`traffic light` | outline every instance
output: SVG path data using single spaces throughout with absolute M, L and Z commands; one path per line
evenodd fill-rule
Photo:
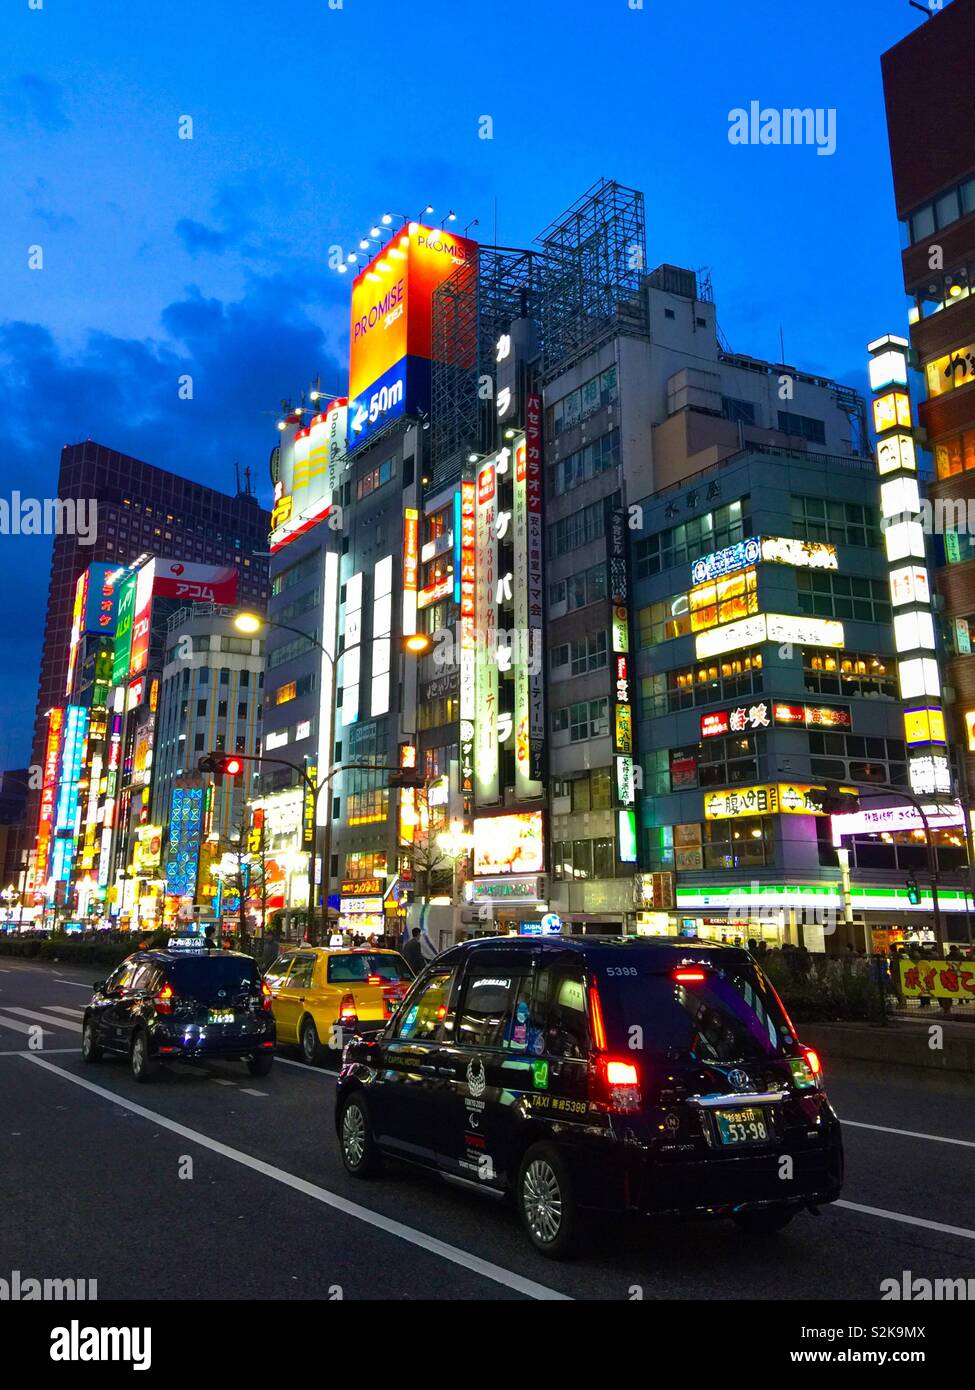
M 920 905 L 920 890 L 914 873 L 909 873 L 906 882 L 909 903 L 914 906 Z
M 244 761 L 238 756 L 230 755 L 208 754 L 200 758 L 197 765 L 198 771 L 215 775 L 235 778 L 241 775 L 244 769 Z
M 824 788 L 819 800 L 822 810 L 826 814 L 844 814 L 858 811 L 860 807 L 860 801 L 855 789 L 834 785 L 829 785 Z

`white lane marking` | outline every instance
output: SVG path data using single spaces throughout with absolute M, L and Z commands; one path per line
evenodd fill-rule
M 311 1065 L 281 1056 L 275 1052 L 275 1064 L 279 1063 L 296 1067 L 307 1070 L 334 1080 L 336 1079 L 336 1074 L 319 1067 Z
M 975 1230 L 938 1222 L 840 1199 L 830 1205 L 860 1213 L 874 1216 L 887 1220 L 919 1227 L 968 1239 L 975 1240 Z
M 71 1006 L 41 1005 L 40 1007 L 45 1011 L 49 1013 L 54 1012 L 63 1014 L 76 1019 L 78 1014 L 83 1011 L 84 1006 Z
M 55 982 L 65 984 L 73 985 L 76 987 L 84 988 L 90 992 L 92 992 L 92 987 L 90 983 L 80 982 L 73 980 L 55 978 Z
M 241 1087 L 242 1094 L 246 1094 L 252 1096 L 266 1098 L 268 1093 L 253 1089 L 244 1087 Z
M 48 1014 L 20 1007 L 4 1004 L 4 1008 L 11 1013 L 43 1023 L 49 1026 L 69 1029 L 78 1033 L 82 1033 L 82 1023 L 59 1018 L 53 1018 Z
M 70 1048 L 50 1049 L 44 1048 L 45 1056 L 71 1054 L 77 1055 L 79 1050 L 75 1047 Z M 0 1050 L 0 1056 L 28 1056 L 32 1054 L 29 1051 L 21 1049 L 19 1050 Z
M 370 1209 L 235 1148 L 224 1144 L 199 1131 L 192 1129 L 73 1074 L 32 1054 L 26 1060 L 136 1115 L 328 1206 L 492 1281 L 537 1300 L 573 1301 L 571 1297 Z
M 921 1139 L 964 1147 L 975 1148 L 975 1141 L 939 1136 L 921 1132 L 910 1131 L 862 1122 L 857 1122 L 846 1119 L 841 1119 L 841 1124 L 848 1127 L 853 1127 L 906 1137 Z
M 12 1019 L 0 1014 L 0 1027 L 6 1027 L 25 1034 L 30 1034 L 37 1031 L 44 1032 L 35 1025 L 28 1025 L 18 1020 Z M 46 1020 L 51 1027 L 52 1033 L 54 1020 Z
M 220 1085 L 225 1086 L 235 1087 L 237 1083 L 229 1079 L 214 1077 L 210 1077 L 211 1080 Z

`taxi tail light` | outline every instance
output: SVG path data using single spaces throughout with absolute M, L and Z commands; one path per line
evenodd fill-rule
M 642 1103 L 642 1095 L 639 1070 L 632 1061 L 606 1054 L 601 1054 L 595 1058 L 596 1098 L 602 1107 L 616 1113 L 630 1113 L 640 1110 Z
M 340 1023 L 353 1023 L 357 1021 L 357 1013 L 354 995 L 351 993 L 346 993 L 342 998 L 339 1011 L 339 1019 Z
M 272 1011 L 273 999 L 272 991 L 266 980 L 261 980 L 261 1004 L 262 1010 L 268 1012 Z
M 173 1011 L 174 992 L 171 984 L 167 981 L 157 993 L 154 997 L 154 1004 L 157 1012 L 164 1015 L 171 1015 Z
M 383 977 L 377 974 L 369 974 L 366 983 L 370 985 L 381 985 Z
M 816 1050 L 808 1046 L 802 1045 L 802 1051 L 810 1071 L 816 1079 L 821 1079 L 823 1071 L 821 1058 Z

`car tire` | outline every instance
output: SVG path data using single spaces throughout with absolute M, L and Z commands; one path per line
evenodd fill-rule
M 139 1083 L 147 1083 L 155 1080 L 158 1074 L 159 1064 L 158 1060 L 150 1055 L 148 1034 L 144 1028 L 139 1028 L 133 1040 L 130 1061 L 133 1076 Z
M 252 1077 L 265 1077 L 270 1073 L 274 1059 L 273 1052 L 265 1052 L 256 1054 L 247 1060 L 248 1071 Z
M 81 1047 L 83 1060 L 88 1063 L 96 1063 L 102 1059 L 103 1052 L 97 1041 L 96 1027 L 94 1020 L 90 1019 L 84 1021 Z
M 566 1259 L 576 1252 L 579 1239 L 579 1218 L 570 1173 L 559 1151 L 550 1144 L 537 1144 L 527 1150 L 520 1165 L 515 1190 L 515 1201 L 520 1218 L 530 1241 L 538 1252 L 551 1259 Z
M 776 1207 L 735 1213 L 732 1218 L 736 1225 L 748 1234 L 756 1236 L 766 1236 L 778 1233 L 786 1227 L 798 1213 L 798 1209 L 794 1207 Z
M 345 1103 L 342 1109 L 339 1122 L 339 1141 L 343 1163 L 348 1173 L 355 1177 L 364 1179 L 375 1176 L 382 1170 L 382 1158 L 373 1135 L 366 1102 L 361 1093 L 355 1092 Z
M 300 1042 L 303 1058 L 306 1064 L 312 1066 L 321 1066 L 325 1059 L 326 1050 L 321 1044 L 314 1020 L 307 1015 L 302 1024 L 300 1032 Z

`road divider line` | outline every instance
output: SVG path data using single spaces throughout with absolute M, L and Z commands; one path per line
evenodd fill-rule
M 44 1051 L 46 1056 L 57 1055 L 72 1054 L 77 1055 L 78 1051 L 77 1047 L 54 1049 L 45 1048 Z M 21 1049 L 16 1050 L 0 1050 L 0 1056 L 13 1056 L 20 1057 L 33 1055 L 29 1050 Z
M 177 1122 L 33 1055 L 25 1055 L 25 1060 L 128 1111 L 230 1160 L 272 1179 L 329 1207 L 503 1286 L 537 1300 L 572 1301 L 571 1297 L 368 1208 Z
M 267 1098 L 269 1093 L 246 1087 L 240 1087 L 242 1094 L 245 1094 L 256 1097 Z
M 47 1013 L 16 1006 L 4 1004 L 4 1008 L 10 1012 L 18 1015 L 52 1027 L 65 1028 L 80 1034 L 82 1030 L 82 1025 L 79 1021 L 53 1018 Z
M 29 1034 L 40 1031 L 37 1024 L 27 1024 L 17 1019 L 8 1018 L 4 1015 L 0 1014 L 0 1028 L 6 1027 L 25 1034 Z M 53 1034 L 54 1020 L 47 1018 L 48 1029 Z
M 85 1006 L 71 1006 L 41 1005 L 40 1007 L 46 1012 L 50 1013 L 54 1012 L 66 1015 L 72 1018 L 77 1018 L 78 1013 L 83 1012 Z
M 883 1209 L 839 1199 L 830 1205 L 837 1207 L 895 1222 L 919 1227 L 968 1239 L 975 1240 L 975 1230 L 960 1227 Z
M 279 1063 L 307 1070 L 334 1080 L 336 1079 L 336 1073 L 331 1072 L 321 1067 L 313 1066 L 308 1064 L 284 1057 L 275 1052 L 275 1064 Z
M 92 992 L 92 986 L 88 983 L 54 977 L 55 982 L 59 983 L 72 985 L 76 987 L 84 988 L 90 992 Z
M 898 1136 L 915 1138 L 975 1149 L 975 1141 L 939 1136 L 921 1132 L 910 1131 L 862 1122 L 858 1122 L 841 1118 L 841 1124 L 848 1127 L 854 1127 Z

